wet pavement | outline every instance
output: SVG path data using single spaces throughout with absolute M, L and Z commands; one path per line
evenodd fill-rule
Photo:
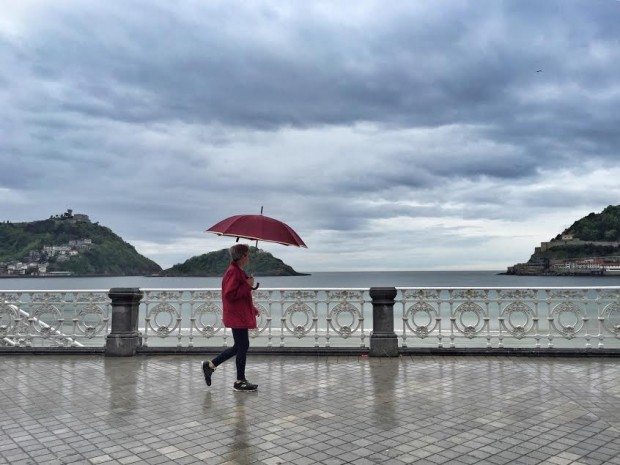
M 424 464 L 443 463 L 466 464 L 620 464 L 620 398 L 619 359 L 610 358 L 546 358 L 467 356 L 459 357 L 435 356 L 370 359 L 362 357 L 249 356 L 247 370 L 248 379 L 260 385 L 257 393 L 240 393 L 232 390 L 236 367 L 232 360 L 216 369 L 210 389 L 204 383 L 199 356 L 140 356 L 132 358 L 108 358 L 84 355 L 64 356 L 0 356 L 0 464 L 252 464 Z

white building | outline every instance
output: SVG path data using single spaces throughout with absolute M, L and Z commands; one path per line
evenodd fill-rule
M 620 275 L 620 263 L 610 263 L 612 264 L 608 264 L 604 265 L 604 272 L 605 274 L 614 275 Z
M 44 246 L 42 250 L 50 256 L 54 256 L 60 253 L 67 253 L 71 250 L 71 246 Z

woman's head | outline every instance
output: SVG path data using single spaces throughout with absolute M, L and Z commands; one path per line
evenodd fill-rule
M 232 261 L 240 265 L 244 264 L 243 262 L 247 263 L 247 260 L 243 260 L 249 256 L 249 246 L 245 244 L 236 244 L 229 248 L 229 251 Z

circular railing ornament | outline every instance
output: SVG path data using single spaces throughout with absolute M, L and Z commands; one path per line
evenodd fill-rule
M 409 307 L 404 316 L 406 326 L 419 338 L 425 338 L 436 329 L 438 313 L 436 309 L 425 301 L 419 301 Z M 417 324 L 414 317 L 418 314 L 425 315 L 429 322 L 425 325 Z
M 250 337 L 255 338 L 259 336 L 259 334 L 266 330 L 269 326 L 270 320 L 271 320 L 271 316 L 268 311 L 263 305 L 259 304 L 254 304 L 254 305 L 258 311 L 257 324 L 257 328 L 249 330 Z
M 218 324 L 221 320 L 222 316 L 222 311 L 219 305 L 211 303 L 205 303 L 195 308 L 192 314 L 193 326 L 201 335 L 207 338 L 211 338 L 222 329 L 222 326 Z M 211 319 L 212 323 L 206 321 L 207 318 Z
M 297 338 L 301 338 L 310 332 L 314 325 L 314 314 L 311 308 L 306 303 L 294 303 L 287 308 L 284 313 L 282 319 L 286 330 L 291 333 Z M 305 322 L 301 325 L 295 324 L 293 320 L 295 314 L 302 314 L 305 318 Z
M 481 306 L 473 302 L 464 302 L 457 307 L 454 313 L 454 323 L 458 331 L 468 338 L 472 339 L 484 328 L 485 324 L 484 320 L 485 312 Z M 463 321 L 466 314 L 473 314 L 476 316 L 476 320 L 474 324 L 468 324 Z
M 584 324 L 583 319 L 583 311 L 577 306 L 570 302 L 562 302 L 554 307 L 549 316 L 551 324 L 555 330 L 561 334 L 565 339 L 571 339 L 575 337 L 578 332 L 582 329 Z M 566 315 L 571 315 L 575 320 L 574 324 L 565 324 L 562 320 L 562 316 Z
M 503 328 L 515 338 L 520 339 L 524 338 L 532 329 L 534 325 L 535 314 L 531 307 L 522 302 L 514 302 L 505 307 L 501 314 L 503 318 L 500 322 Z M 512 320 L 519 314 L 525 315 L 525 322 L 522 324 L 517 324 Z
M 18 314 L 15 306 L 2 303 L 0 306 L 0 337 L 4 337 L 7 335 L 12 334 L 18 319 Z
M 77 324 L 77 330 L 86 337 L 90 339 L 101 333 L 104 328 L 106 323 L 105 319 L 106 313 L 100 306 L 93 304 L 84 307 L 76 314 Z
M 329 326 L 343 338 L 348 338 L 360 328 L 363 318 L 359 309 L 353 305 L 347 302 L 342 302 L 330 310 L 328 314 L 328 318 Z M 344 314 L 349 315 L 352 324 L 346 325 L 341 323 L 340 319 Z
M 148 324 L 151 329 L 154 330 L 158 337 L 165 338 L 170 335 L 173 331 L 177 329 L 179 325 L 180 317 L 178 310 L 173 306 L 167 303 L 160 303 L 151 309 L 148 314 Z M 160 321 L 160 317 L 168 319 L 166 322 Z
M 44 339 L 49 339 L 60 326 L 62 317 L 60 310 L 56 306 L 49 304 L 44 304 L 37 307 L 30 315 L 34 322 L 33 326 L 36 333 Z
M 608 331 L 616 336 L 620 336 L 620 304 L 616 302 L 612 302 L 605 307 L 601 315 L 602 318 L 604 318 L 603 325 Z

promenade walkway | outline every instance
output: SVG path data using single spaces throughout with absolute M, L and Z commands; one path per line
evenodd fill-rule
M 343 357 L 249 356 L 248 379 L 261 385 L 258 393 L 236 393 L 231 388 L 236 373 L 233 360 L 217 369 L 211 389 L 205 385 L 200 368 L 200 356 L 140 356 L 132 358 L 106 358 L 98 356 L 12 356 L 0 356 L 0 463 L 21 464 L 273 464 L 434 464 L 620 464 L 620 386 L 618 358 L 435 357 L 405 357 L 390 359 Z

